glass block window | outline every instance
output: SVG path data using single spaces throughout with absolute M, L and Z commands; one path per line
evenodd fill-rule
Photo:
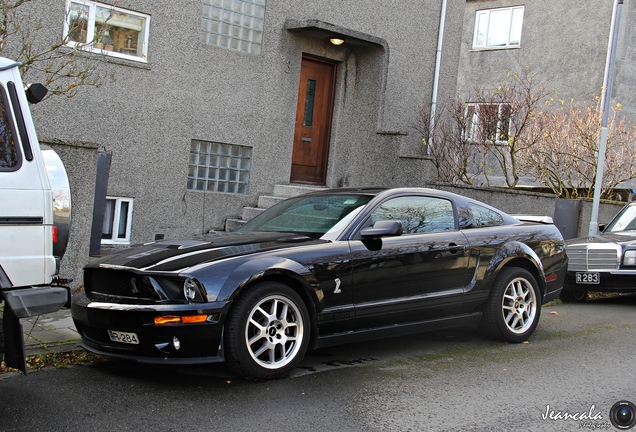
M 203 0 L 202 35 L 202 43 L 245 53 L 257 55 L 261 54 L 265 9 L 266 0 Z
M 252 147 L 194 140 L 191 143 L 187 188 L 191 190 L 247 194 L 248 190 L 249 177 L 251 165 Z

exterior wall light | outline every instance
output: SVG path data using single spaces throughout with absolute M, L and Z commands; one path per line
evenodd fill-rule
M 336 37 L 333 37 L 328 40 L 334 45 L 339 46 L 343 44 L 344 43 L 344 39 Z

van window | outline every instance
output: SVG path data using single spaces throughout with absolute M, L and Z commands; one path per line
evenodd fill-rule
M 6 94 L 4 88 L 0 87 L 0 171 L 13 171 L 19 168 L 21 160 L 21 154 L 14 139 L 13 129 L 10 117 L 10 111 L 8 107 Z

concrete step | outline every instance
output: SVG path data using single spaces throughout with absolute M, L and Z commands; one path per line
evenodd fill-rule
M 266 209 L 286 199 L 282 197 L 270 196 L 259 196 L 258 201 L 258 207 L 264 209 Z
M 246 220 L 234 218 L 227 218 L 225 222 L 225 231 L 228 232 L 233 232 L 237 230 L 247 222 Z
M 256 216 L 266 209 L 285 199 L 308 193 L 325 189 L 325 187 L 305 185 L 283 185 L 279 184 L 274 186 L 274 191 L 272 195 L 267 195 L 259 196 L 257 205 L 259 207 L 244 207 L 243 212 L 240 219 L 236 217 L 231 217 L 226 219 L 225 227 L 225 231 L 231 232 L 236 230 L 249 220 Z
M 283 185 L 279 184 L 275 186 L 273 195 L 277 197 L 281 197 L 288 198 L 297 196 L 303 194 L 321 190 L 325 189 L 325 187 L 304 185 L 299 185 L 295 184 L 291 185 Z
M 265 208 L 249 207 L 243 207 L 242 220 L 247 221 L 251 219 L 261 213 L 265 210 Z

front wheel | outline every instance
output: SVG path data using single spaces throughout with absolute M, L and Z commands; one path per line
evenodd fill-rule
M 511 267 L 502 270 L 496 279 L 481 322 L 480 327 L 483 333 L 492 338 L 508 342 L 517 343 L 525 341 L 534 332 L 539 320 L 541 308 L 540 294 L 536 280 L 526 269 Z
M 262 282 L 250 287 L 237 298 L 228 315 L 225 327 L 225 342 L 226 366 L 237 374 L 250 379 L 277 379 L 290 373 L 302 360 L 308 347 L 310 334 L 309 316 L 306 306 L 298 294 L 288 286 L 277 282 Z

